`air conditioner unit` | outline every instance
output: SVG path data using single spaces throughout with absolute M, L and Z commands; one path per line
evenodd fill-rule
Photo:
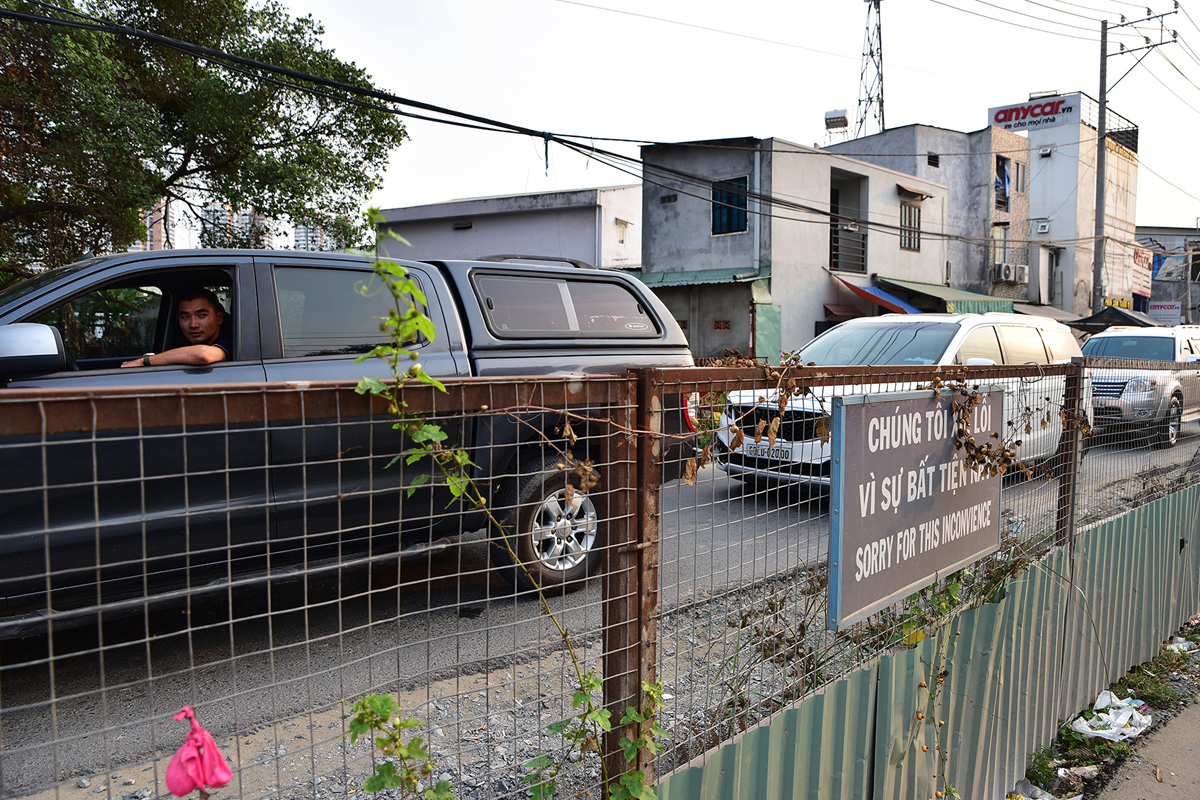
M 1047 158 L 1051 157 L 1053 152 L 1051 147 L 1047 147 L 1039 149 L 1039 156 L 1043 158 Z
M 1013 265 L 1006 263 L 999 263 L 994 265 L 994 280 L 999 281 L 1005 281 L 1010 282 L 1014 280 L 1014 269 Z
M 1047 221 L 1042 221 L 1036 223 L 1035 231 L 1039 234 L 1048 234 L 1050 231 L 1050 223 Z
M 1028 283 L 1028 266 L 1024 265 L 1017 265 L 1015 268 L 1014 280 L 1019 283 Z

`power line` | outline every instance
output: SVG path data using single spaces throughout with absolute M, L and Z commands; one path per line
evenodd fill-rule
M 929 2 L 964 13 L 1008 25 L 1049 35 L 1092 42 L 1099 42 L 1099 36 L 1084 36 L 1056 31 L 1049 31 L 1045 29 L 1023 24 L 958 7 L 941 0 L 928 0 Z M 1083 30 L 1088 30 L 1082 27 L 1037 17 L 1033 17 L 1039 21 Z M 985 5 L 1004 10 L 1010 10 L 979 0 L 974 0 Z M 1023 13 L 1022 16 L 1032 16 Z M 1012 12 L 1020 14 L 1022 12 Z
M 614 139 L 576 135 L 557 135 L 405 98 L 374 89 L 367 89 L 177 40 L 91 17 L 35 0 L 38 5 L 88 20 L 80 22 L 0 8 L 0 17 L 28 23 L 59 25 L 139 38 L 198 58 L 258 80 L 342 102 L 353 103 L 384 112 L 492 132 L 513 133 L 542 139 L 548 146 L 551 141 L 618 170 L 636 174 L 617 166 L 618 161 L 646 167 L 640 159 L 590 146 L 574 139 L 652 144 L 668 146 L 719 147 L 724 145 L 704 143 L 665 143 L 648 140 Z M 817 215 L 850 219 L 813 206 L 791 202 L 781 197 L 746 193 L 758 201 Z M 451 118 L 430 117 L 361 101 L 360 97 L 431 111 Z M 717 181 L 654 165 L 654 169 L 671 173 L 710 189 Z M 770 152 L 811 155 L 829 154 L 826 150 L 770 150 Z M 1187 196 L 1198 199 L 1150 168 L 1146 167 L 1151 173 Z M 926 233 L 963 241 L 972 241 L 969 237 Z M 316 84 L 351 96 L 324 91 L 305 84 Z M 298 84 L 273 78 L 271 73 L 303 82 Z M 852 158 L 857 154 L 835 153 L 839 156 Z M 862 154 L 874 157 L 898 154 Z M 876 226 L 880 224 L 861 220 L 853 220 Z M 981 155 L 976 153 L 938 155 Z M 1086 241 L 1082 239 L 1061 241 Z

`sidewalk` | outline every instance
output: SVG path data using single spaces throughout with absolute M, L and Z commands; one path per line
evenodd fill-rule
M 1120 767 L 1102 790 L 1095 796 L 1097 800 L 1122 800 L 1189 799 L 1200 797 L 1200 704 L 1190 703 L 1158 730 L 1152 728 L 1147 733 L 1148 737 Z M 1156 776 L 1156 768 L 1161 777 L 1161 783 Z

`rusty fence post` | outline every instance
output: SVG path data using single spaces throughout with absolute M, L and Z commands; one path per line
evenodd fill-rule
M 1085 381 L 1083 359 L 1075 356 L 1071 362 L 1065 377 L 1064 407 L 1063 412 L 1064 425 L 1057 467 L 1059 486 L 1056 516 L 1055 546 L 1066 545 L 1074 539 L 1078 478 L 1081 465 L 1082 435 L 1080 420 L 1086 418 L 1084 391 Z
M 636 727 L 619 725 L 627 706 L 645 707 L 646 696 L 641 683 L 655 681 L 657 641 L 658 557 L 658 501 L 660 490 L 661 462 L 666 444 L 661 437 L 663 413 L 662 381 L 654 370 L 635 370 L 628 384 L 631 390 L 620 414 L 625 430 L 615 429 L 609 441 L 620 440 L 611 451 L 617 458 L 609 461 L 607 468 L 610 473 L 607 559 L 604 570 L 604 705 L 612 714 L 613 727 L 602 746 L 609 778 L 614 781 L 630 768 L 642 771 L 648 784 L 653 778 L 653 757 L 641 751 L 635 764 L 627 764 L 618 744 L 623 735 L 635 740 L 639 734 Z

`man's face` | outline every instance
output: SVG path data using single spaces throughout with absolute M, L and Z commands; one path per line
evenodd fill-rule
M 178 312 L 178 318 L 181 330 L 191 344 L 211 344 L 218 338 L 223 318 L 223 313 L 212 306 L 210 302 L 203 298 L 181 301 Z

